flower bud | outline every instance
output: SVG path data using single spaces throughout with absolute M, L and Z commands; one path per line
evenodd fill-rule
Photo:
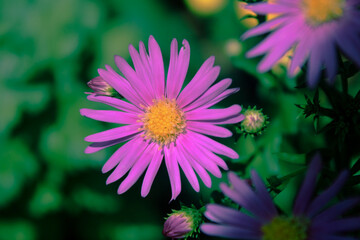
M 252 135 L 254 136 L 262 134 L 263 130 L 267 127 L 268 123 L 268 117 L 262 113 L 262 109 L 256 109 L 256 106 L 252 108 L 249 107 L 244 113 L 245 118 L 241 123 L 241 131 L 246 135 Z
M 172 210 L 172 212 L 166 220 L 164 224 L 163 232 L 162 232 L 164 236 L 174 239 L 186 238 L 191 236 L 193 237 L 197 234 L 199 230 L 198 228 L 202 221 L 202 212 L 194 207 L 190 208 L 182 206 L 181 210 Z
M 164 236 L 177 239 L 179 238 L 183 238 L 189 234 L 192 230 L 192 226 L 193 224 L 191 218 L 181 213 L 177 213 L 175 214 L 171 214 L 167 219 L 164 224 L 163 233 Z
M 99 76 L 98 76 L 89 81 L 87 84 L 94 92 L 95 94 L 99 95 L 112 96 L 116 95 L 116 91 L 105 81 Z

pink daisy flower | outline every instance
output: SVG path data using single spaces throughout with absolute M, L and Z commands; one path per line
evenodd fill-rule
M 254 171 L 251 172 L 252 179 L 255 189 L 252 189 L 245 180 L 241 180 L 233 173 L 229 173 L 230 187 L 222 183 L 220 187 L 225 195 L 248 211 L 241 211 L 215 204 L 209 204 L 205 213 L 206 217 L 216 223 L 208 223 L 202 224 L 200 228 L 205 234 L 236 239 L 273 240 L 355 240 L 355 238 L 344 236 L 344 232 L 360 230 L 360 217 L 341 217 L 341 215 L 359 203 L 360 197 L 347 199 L 327 208 L 325 206 L 337 195 L 349 175 L 346 171 L 342 172 L 331 186 L 312 200 L 312 196 L 316 186 L 316 180 L 320 169 L 321 161 L 319 156 L 316 156 L 309 166 L 305 179 L 296 199 L 291 216 L 285 216 L 280 214 L 274 204 L 264 184 L 258 174 Z
M 218 125 L 238 123 L 244 119 L 239 105 L 235 105 L 222 109 L 216 109 L 210 108 L 228 96 L 238 91 L 238 88 L 228 88 L 233 80 L 224 79 L 213 85 L 219 74 L 221 67 L 213 66 L 215 58 L 211 57 L 205 61 L 188 85 L 182 89 L 189 63 L 190 55 L 190 47 L 187 41 L 183 39 L 183 46 L 178 54 L 178 44 L 175 38 L 171 44 L 170 61 L 166 81 L 163 60 L 160 47 L 151 35 L 149 41 L 149 55 L 146 50 L 143 41 L 139 45 L 139 52 L 130 44 L 129 50 L 135 70 L 121 56 L 115 56 L 115 62 L 123 77 L 106 64 L 106 69 L 98 69 L 100 77 L 104 80 L 122 96 L 129 101 L 124 101 L 117 98 L 99 95 L 95 93 L 88 96 L 88 100 L 103 103 L 116 108 L 116 110 L 103 110 L 81 109 L 80 113 L 84 116 L 101 121 L 120 124 L 121 126 L 85 137 L 85 141 L 94 142 L 86 148 L 85 153 L 92 153 L 116 144 L 124 143 L 107 161 L 102 169 L 103 173 L 113 170 L 107 180 L 107 185 L 124 177 L 118 189 L 118 194 L 125 193 L 146 171 L 141 190 L 141 194 L 144 198 L 149 192 L 152 184 L 163 159 L 166 165 L 172 190 L 172 200 L 178 196 L 181 190 L 181 185 L 179 165 L 195 191 L 199 191 L 199 184 L 195 171 L 207 187 L 211 187 L 211 179 L 208 172 L 217 177 L 221 177 L 220 167 L 227 170 L 227 164 L 217 154 L 235 159 L 239 156 L 234 150 L 204 135 L 226 138 L 232 135 L 231 131 Z
M 360 0 L 276 0 L 275 3 L 262 3 L 250 4 L 246 7 L 258 14 L 278 14 L 277 17 L 247 31 L 242 37 L 244 39 L 273 31 L 266 39 L 246 53 L 248 58 L 266 54 L 258 66 L 258 71 L 265 72 L 271 69 L 274 65 L 289 49 L 294 48 L 294 53 L 287 72 L 290 77 L 294 76 L 297 68 L 302 66 L 308 58 L 307 71 L 307 80 L 310 87 L 316 86 L 323 66 L 325 66 L 329 83 L 333 81 L 337 73 L 338 65 L 337 60 L 338 56 L 337 47 L 360 67 L 360 13 L 358 7 Z

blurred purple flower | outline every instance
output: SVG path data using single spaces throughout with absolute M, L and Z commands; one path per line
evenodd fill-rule
M 304 240 L 350 240 L 355 238 L 345 236 L 341 236 L 344 232 L 358 230 L 360 227 L 360 217 L 356 217 L 340 218 L 343 213 L 359 203 L 360 198 L 353 198 L 345 200 L 325 209 L 326 204 L 338 193 L 349 175 L 344 170 L 329 188 L 312 200 L 312 196 L 316 186 L 316 179 L 320 170 L 321 164 L 320 156 L 315 156 L 310 165 L 307 173 L 294 204 L 292 216 L 284 216 L 279 214 L 264 184 L 258 174 L 254 170 L 251 173 L 255 191 L 243 180 L 239 179 L 233 172 L 228 175 L 231 187 L 222 183 L 220 187 L 225 195 L 251 213 L 250 215 L 231 208 L 215 204 L 209 204 L 205 213 L 206 217 L 216 223 L 208 223 L 202 224 L 200 228 L 205 234 L 236 239 L 281 240 L 289 239 Z
M 103 174 L 115 168 L 107 180 L 107 185 L 123 177 L 129 172 L 118 188 L 118 194 L 122 194 L 130 188 L 146 170 L 141 190 L 141 194 L 144 198 L 149 192 L 156 174 L 164 157 L 170 180 L 173 200 L 181 193 L 181 185 L 179 165 L 195 191 L 199 191 L 199 184 L 195 171 L 207 187 L 211 187 L 211 179 L 208 172 L 217 177 L 221 177 L 220 167 L 227 170 L 227 165 L 217 154 L 223 155 L 234 159 L 238 158 L 238 154 L 230 148 L 213 140 L 205 135 L 226 138 L 232 135 L 230 130 L 216 125 L 238 123 L 244 119 L 239 104 L 223 109 L 208 109 L 240 89 L 236 88 L 227 89 L 233 80 L 225 79 L 213 85 L 220 72 L 220 67 L 213 66 L 215 58 L 211 57 L 205 61 L 188 85 L 181 91 L 188 68 L 190 56 L 190 47 L 187 41 L 183 39 L 183 46 L 178 54 L 178 44 L 175 38 L 171 43 L 169 67 L 165 83 L 164 65 L 160 47 L 151 35 L 149 41 L 149 55 L 142 41 L 139 45 L 139 52 L 130 44 L 129 50 L 135 70 L 121 57 L 115 55 L 115 63 L 125 77 L 122 77 L 109 66 L 98 70 L 101 77 L 122 96 L 129 101 L 124 101 L 119 99 L 105 96 L 89 95 L 87 100 L 104 103 L 118 109 L 114 110 L 103 110 L 81 109 L 80 113 L 85 116 L 100 121 L 122 124 L 122 126 L 88 136 L 84 140 L 92 143 L 86 148 L 85 153 L 92 153 L 113 145 L 125 142 L 108 160 L 103 167 Z
M 290 49 L 294 47 L 295 49 L 288 71 L 289 76 L 294 76 L 297 68 L 302 66 L 308 57 L 309 58 L 307 66 L 307 80 L 310 87 L 316 87 L 323 64 L 326 68 L 326 71 L 329 82 L 333 82 L 337 73 L 337 49 L 338 47 L 345 55 L 351 59 L 360 67 L 360 13 L 358 7 L 360 0 L 276 0 L 275 3 L 258 3 L 246 5 L 246 8 L 251 10 L 258 14 L 277 14 L 277 17 L 247 31 L 241 38 L 244 39 L 273 31 L 266 39 L 248 52 L 246 57 L 253 57 L 265 54 L 264 59 L 258 64 L 258 72 L 265 72 L 271 69 L 278 60 Z

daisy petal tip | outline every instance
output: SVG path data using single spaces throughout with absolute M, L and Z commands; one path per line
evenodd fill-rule
M 177 198 L 174 196 L 173 195 L 169 201 L 169 204 Z
M 313 157 L 310 164 L 311 166 L 309 167 L 319 169 L 321 168 L 321 166 L 322 163 L 320 153 L 316 153 Z
M 85 108 L 81 108 L 83 109 L 79 109 L 81 110 L 79 111 L 82 116 L 85 116 L 84 112 Z
M 238 179 L 238 176 L 233 172 L 229 172 L 228 174 L 228 178 L 230 182 L 234 182 L 232 181 Z
M 231 88 L 232 92 L 231 95 L 236 93 L 240 91 L 240 88 Z
M 149 193 L 150 189 L 148 189 L 142 188 L 141 191 L 141 195 L 140 193 L 141 197 L 145 198 Z
M 255 177 L 259 176 L 255 169 L 251 169 L 251 171 L 250 171 L 252 176 L 257 176 Z
M 128 187 L 126 187 L 122 184 L 121 183 L 117 191 L 117 194 L 120 195 L 124 193 L 128 190 Z
M 224 189 L 227 189 L 229 187 L 224 183 L 223 182 L 219 184 L 219 188 L 224 192 Z M 228 174 L 229 174 L 229 173 L 228 172 Z
M 240 118 L 239 122 L 243 121 L 245 119 L 245 115 L 241 114 L 241 118 Z
M 223 166 L 221 166 L 223 170 L 228 171 L 229 169 L 229 168 L 226 164 Z
M 253 8 L 252 4 L 243 4 L 242 7 L 247 10 L 251 10 Z
M 112 169 L 110 169 L 107 167 L 106 166 L 105 164 L 101 170 L 102 173 L 104 174 L 111 170 Z M 109 178 L 108 178 L 106 182 L 107 186 L 109 183 L 108 182 Z
M 270 65 L 266 62 L 262 63 L 260 63 L 257 68 L 258 72 L 260 73 L 264 73 L 268 71 L 272 68 L 272 65 Z
M 98 67 L 98 72 L 100 76 L 104 74 L 106 74 L 107 71 L 105 69 L 99 68 Z
M 215 66 L 213 67 L 216 75 L 219 75 L 221 68 L 220 66 Z
M 125 192 L 127 192 L 123 190 L 125 189 L 121 188 L 121 184 L 117 191 L 117 194 L 120 195 L 124 193 Z
M 193 188 L 196 192 L 200 192 L 200 186 L 199 185 L 197 186 L 194 188 Z
M 200 231 L 202 232 L 206 232 L 207 228 L 206 223 L 204 223 L 200 225 Z
M 126 62 L 126 61 L 123 57 L 116 55 L 114 57 L 115 64 L 118 66 L 119 69 L 119 65 L 120 66 Z
M 92 100 L 96 99 L 96 94 L 95 93 L 91 93 L 91 94 L 87 96 L 87 99 L 90 101 L 94 101 Z
M 128 47 L 129 52 L 136 51 L 135 47 L 131 44 L 129 44 Z
M 188 41 L 185 39 L 183 39 L 182 44 L 186 51 L 187 49 L 189 51 L 190 50 L 190 46 Z
M 108 177 L 106 181 L 106 185 L 108 185 L 114 182 L 114 180 L 109 177 Z M 103 173 L 106 173 L 106 170 L 105 172 L 102 170 Z
M 117 61 L 117 59 L 122 58 L 118 55 L 114 55 L 114 60 Z
M 246 58 L 252 58 L 258 55 L 254 54 L 254 52 L 250 50 L 251 51 L 249 51 L 245 54 Z
M 173 38 L 171 42 L 171 47 L 174 48 L 172 47 L 177 47 L 177 45 L 178 43 L 176 38 Z
M 249 36 L 248 32 L 245 32 L 244 34 L 240 36 L 240 40 L 243 41 L 247 40 L 250 36 Z

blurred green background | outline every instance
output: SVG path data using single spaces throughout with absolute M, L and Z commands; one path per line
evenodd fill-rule
M 220 104 L 226 106 L 237 102 L 245 107 L 256 105 L 270 117 L 271 124 L 265 134 L 258 138 L 235 137 L 223 141 L 238 151 L 241 158 L 229 164 L 231 168 L 246 177 L 250 168 L 256 168 L 263 177 L 292 172 L 305 164 L 305 154 L 324 145 L 324 138 L 320 135 L 315 136 L 311 120 L 302 118 L 300 110 L 293 105 L 304 103 L 303 90 L 294 90 L 295 80 L 285 78 L 285 64 L 277 65 L 271 73 L 259 75 L 255 70 L 258 59 L 248 61 L 244 57 L 244 51 L 260 39 L 256 39 L 242 43 L 238 39 L 246 28 L 257 23 L 255 19 L 240 20 L 246 13 L 242 12 L 237 1 L 225 0 L 150 0 L 123 1 L 119 0 L 64 0 L 60 1 L 42 0 L 1 0 L 0 5 L 0 110 L 0 239 L 30 240 L 35 239 L 114 239 L 139 240 L 164 239 L 161 233 L 164 218 L 171 208 L 179 208 L 179 203 L 200 205 L 208 202 L 211 190 L 216 189 L 220 179 L 214 179 L 213 189 L 207 189 L 202 185 L 200 194 L 193 191 L 183 175 L 183 190 L 178 200 L 170 203 L 170 186 L 165 166 L 161 167 L 148 197 L 144 199 L 140 196 L 141 181 L 120 197 L 116 192 L 118 183 L 105 186 L 107 175 L 101 174 L 101 167 L 117 147 L 110 148 L 88 156 L 82 152 L 88 144 L 82 140 L 87 135 L 107 129 L 110 125 L 81 117 L 78 110 L 83 107 L 100 109 L 104 106 L 88 102 L 84 93 L 88 91 L 86 83 L 97 75 L 97 70 L 107 64 L 115 67 L 113 56 L 118 54 L 129 60 L 128 45 L 133 44 L 137 48 L 139 41 L 147 42 L 149 35 L 153 35 L 160 45 L 167 69 L 171 39 L 176 38 L 180 43 L 184 38 L 190 42 L 191 58 L 187 81 L 194 75 L 203 62 L 211 55 L 216 56 L 216 64 L 222 67 L 219 79 L 229 77 L 234 80 L 233 86 L 239 86 L 241 91 Z M 296 189 L 292 187 L 276 198 L 285 210 L 290 208 Z

